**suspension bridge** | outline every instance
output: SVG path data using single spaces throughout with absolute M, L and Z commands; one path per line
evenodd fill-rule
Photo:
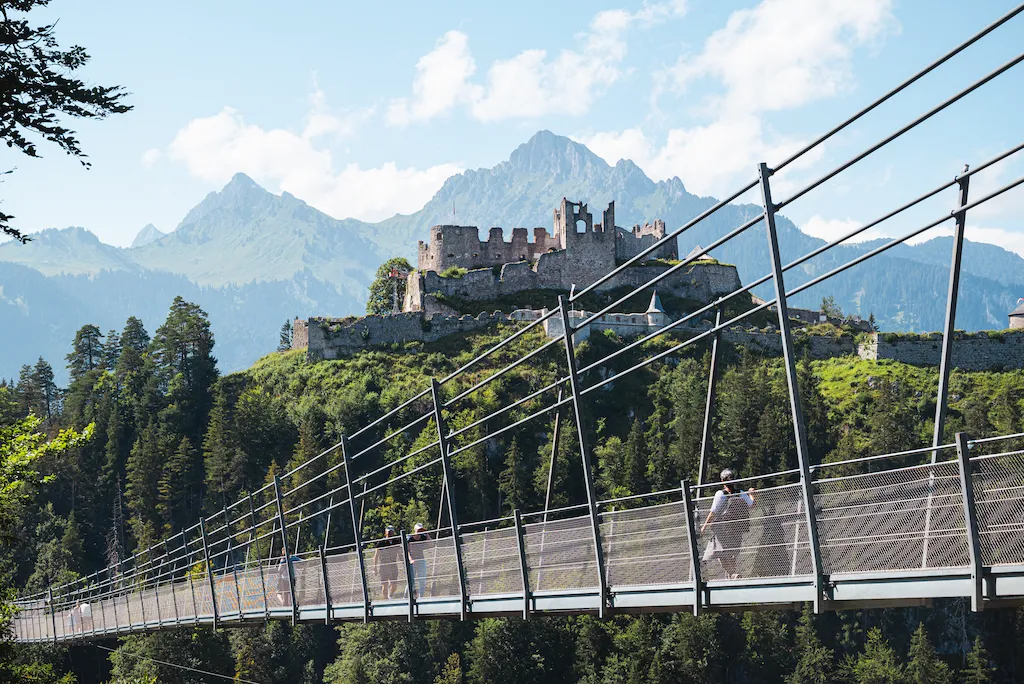
M 62 642 L 200 625 L 222 627 L 276 619 L 296 623 L 562 614 L 726 610 L 811 603 L 816 611 L 926 604 L 937 598 L 967 598 L 973 610 L 1024 602 L 1024 433 L 944 441 L 953 336 L 967 213 L 1024 183 L 1023 176 L 977 197 L 969 197 L 970 179 L 1023 150 L 1020 143 L 786 265 L 781 258 L 775 214 L 1021 63 L 1023 52 L 783 199 L 773 200 L 772 177 L 1024 12 L 1021 4 L 774 167 L 760 163 L 753 180 L 625 263 L 574 293 L 535 321 L 520 326 L 494 346 L 303 464 L 186 529 L 98 572 L 17 600 L 12 632 L 20 642 Z M 933 441 L 923 448 L 839 462 L 815 463 L 807 444 L 787 299 L 940 225 L 951 226 L 954 236 L 942 342 Z M 622 378 L 701 343 L 710 345 L 710 367 L 697 480 L 666 490 L 607 500 L 596 497 L 586 412 L 587 395 L 612 389 Z M 732 480 L 729 495 L 713 496 L 722 483 L 709 481 L 721 331 L 766 310 L 777 315 L 798 468 Z M 484 521 L 460 521 L 452 457 L 518 430 L 535 430 L 544 419 L 552 419 L 551 474 L 561 438 L 577 441 L 585 502 L 553 509 L 550 478 L 544 509 Z M 574 347 L 574 332 L 754 226 L 764 226 L 769 273 L 581 368 Z M 569 324 L 573 303 L 743 195 L 758 192 L 764 211 L 576 324 Z M 440 482 L 438 525 L 427 534 L 369 538 L 364 533 L 364 509 L 399 479 L 429 476 Z M 955 208 L 797 286 L 786 287 L 785 273 L 943 193 L 955 194 Z M 564 366 L 556 382 L 521 389 L 521 395 L 461 428 L 449 426 L 464 401 L 514 370 L 554 354 Z M 560 319 L 562 334 L 549 339 L 534 333 L 549 319 Z M 747 293 L 770 282 L 775 296 L 755 305 Z M 713 318 L 714 324 L 698 331 L 685 323 Z M 611 360 L 634 360 L 620 371 L 608 371 Z M 429 432 L 429 443 L 413 448 L 416 439 Z M 726 320 L 726 310 L 746 309 Z

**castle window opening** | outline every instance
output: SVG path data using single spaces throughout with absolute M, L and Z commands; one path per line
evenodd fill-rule
M 454 258 L 456 257 L 455 253 L 448 253 L 448 258 Z
M 577 233 L 586 233 L 586 222 L 582 219 L 578 219 L 575 224 L 575 229 Z M 582 230 L 580 229 L 582 225 Z

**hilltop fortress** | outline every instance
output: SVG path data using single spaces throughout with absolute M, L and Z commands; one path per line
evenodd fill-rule
M 419 241 L 417 270 L 409 276 L 403 310 L 407 312 L 446 313 L 442 302 L 447 299 L 486 301 L 530 290 L 568 290 L 586 287 L 616 267 L 652 246 L 667 233 L 663 220 L 633 226 L 630 230 L 616 226 L 614 201 L 603 211 L 602 222 L 595 224 L 586 204 L 562 198 L 560 206 L 554 210 L 552 234 L 542 227 L 534 228 L 532 242 L 527 228 L 513 228 L 511 241 L 505 242 L 503 228 L 491 227 L 486 241 L 480 240 L 479 228 L 472 226 L 440 225 L 431 228 L 429 242 Z M 658 284 L 661 291 L 702 302 L 741 286 L 735 268 L 703 260 L 678 271 Z M 669 241 L 652 251 L 640 264 L 629 267 L 616 277 L 600 285 L 598 290 L 642 285 L 679 258 L 675 241 Z M 466 269 L 467 273 L 453 273 L 451 269 Z

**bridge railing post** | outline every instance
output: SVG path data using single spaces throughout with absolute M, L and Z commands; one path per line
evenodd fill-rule
M 937 463 L 939 452 L 937 448 L 942 444 L 948 398 L 948 386 L 952 362 L 951 358 L 956 315 L 966 218 L 966 210 L 954 211 L 955 221 L 946 306 L 940 360 L 932 445 L 936 450 L 931 453 L 931 461 L 933 465 Z M 934 476 L 934 470 L 929 478 L 929 491 L 925 519 L 925 530 L 922 551 L 922 569 L 927 567 L 932 508 Z M 957 177 L 959 196 L 959 206 L 964 207 L 968 202 L 969 176 Z
M 407 618 L 410 623 L 414 621 L 416 599 L 414 595 L 414 584 L 412 566 L 409 557 L 408 537 L 405 531 L 401 529 L 400 534 L 402 557 L 402 563 L 407 585 L 407 601 L 408 609 Z
M 295 588 L 295 580 L 293 564 L 288 544 L 288 536 L 281 492 L 280 478 L 275 473 L 274 480 L 274 490 L 278 522 L 281 531 L 282 551 L 284 555 L 289 584 L 291 611 L 291 622 L 293 626 L 298 622 L 298 603 Z
M 970 595 L 972 611 L 978 612 L 983 609 L 984 570 L 981 552 L 979 528 L 976 505 L 973 488 L 973 481 L 969 451 L 968 436 L 962 432 L 958 432 L 955 436 L 962 496 L 962 501 L 967 538 L 968 552 L 971 570 L 971 586 L 972 590 Z
M 344 477 L 349 504 L 350 515 L 360 580 L 363 605 L 363 623 L 369 623 L 370 605 L 366 569 L 361 534 L 361 517 L 357 514 L 355 506 L 355 494 L 352 484 L 350 468 L 351 458 L 349 452 L 348 436 L 342 435 L 341 442 L 343 465 L 342 472 Z
M 53 644 L 57 644 L 56 617 L 54 607 L 53 596 L 51 587 L 48 582 L 47 587 L 47 602 L 51 619 L 52 637 Z
M 199 618 L 198 603 L 195 591 L 194 579 L 191 562 L 192 560 L 192 552 L 188 550 L 189 543 L 183 534 L 183 538 L 185 539 L 185 543 L 187 570 L 186 569 L 193 605 L 193 621 L 197 626 L 199 623 Z
M 323 589 L 325 604 L 325 614 L 324 623 L 329 625 L 332 615 L 332 604 L 329 586 L 326 560 L 323 545 L 318 545 L 318 554 L 322 576 Z
M 457 571 L 457 577 L 459 585 L 460 611 L 460 619 L 465 621 L 468 609 L 466 578 L 462 555 L 461 540 L 455 503 L 455 487 L 454 474 L 450 461 L 450 446 L 448 432 L 448 427 L 442 412 L 443 403 L 440 396 L 440 386 L 435 378 L 431 378 L 431 393 L 439 443 L 440 456 L 442 465 L 444 488 L 446 493 Z
M 699 549 L 694 504 L 690 491 L 690 482 L 685 479 L 680 482 L 684 506 L 684 511 L 687 528 L 687 537 L 690 555 L 694 597 L 693 613 L 695 617 L 700 615 L 703 609 L 704 591 L 701 570 L 701 558 L 699 554 Z
M 211 600 L 214 630 L 218 627 L 219 616 L 215 588 L 215 582 L 213 574 L 205 528 L 205 521 L 202 516 L 199 521 L 199 527 L 203 549 L 204 563 L 206 567 L 208 582 L 211 594 Z
M 715 323 L 716 331 L 712 340 L 708 385 L 702 433 L 700 457 L 696 493 L 699 498 L 701 492 L 701 488 L 707 480 L 711 449 L 711 441 L 712 427 L 716 398 L 719 359 L 721 342 L 721 330 L 718 329 L 722 322 L 723 314 L 723 304 L 716 306 Z
M 530 599 L 531 595 L 529 581 L 529 576 L 525 546 L 524 532 L 522 524 L 521 515 L 518 508 L 513 511 L 514 526 L 519 557 L 523 588 L 523 620 L 529 620 L 530 616 Z
M 800 482 L 810 546 L 814 577 L 814 613 L 821 612 L 825 589 L 825 579 L 820 549 L 806 432 L 799 390 L 794 347 L 789 324 L 788 307 L 775 219 L 776 207 L 772 200 L 769 178 L 773 172 L 762 162 L 758 168 L 764 211 L 764 218 L 769 246 L 778 318 L 783 351 L 783 358 L 789 394 L 800 476 Z
M 567 298 L 561 294 L 558 299 L 561 321 L 563 326 L 564 340 L 575 417 L 590 518 L 594 545 L 599 593 L 598 616 L 603 619 L 606 613 L 607 595 L 607 587 L 596 497 L 591 464 L 591 457 L 580 397 L 580 388 L 573 339 L 573 330 L 570 319 Z

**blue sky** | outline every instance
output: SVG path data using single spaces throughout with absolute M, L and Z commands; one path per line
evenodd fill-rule
M 55 0 L 36 20 L 59 18 L 58 38 L 86 46 L 93 58 L 85 74 L 91 82 L 124 84 L 135 111 L 106 121 L 80 123 L 77 130 L 94 166 L 88 171 L 50 146 L 37 161 L 3 150 L 2 168 L 18 167 L 0 188 L 8 211 L 24 231 L 81 224 L 112 244 L 125 246 L 146 222 L 170 231 L 201 198 L 241 170 L 274 192 L 288 191 L 333 216 L 376 220 L 418 209 L 452 172 L 500 163 L 517 146 L 542 127 L 579 140 L 610 161 L 631 157 L 655 180 L 678 175 L 693 193 L 719 195 L 751 178 L 758 160 L 772 164 L 1014 6 L 1012 1 L 813 0 L 511 3 L 295 3 L 291 6 L 253 0 L 160 4 L 107 0 L 99 4 Z M 830 238 L 955 175 L 960 170 L 1023 140 L 1024 66 L 1020 66 L 842 178 L 786 209 L 786 214 L 811 234 Z M 1024 41 L 1024 17 L 1019 17 L 774 181 L 780 198 L 1017 54 Z M 1024 253 L 1024 193 L 1019 191 L 969 216 L 970 236 Z M 971 192 L 981 193 L 1024 173 L 1024 161 L 1014 161 L 977 177 Z M 956 199 L 953 190 L 900 223 L 873 234 L 885 234 L 946 212 Z

